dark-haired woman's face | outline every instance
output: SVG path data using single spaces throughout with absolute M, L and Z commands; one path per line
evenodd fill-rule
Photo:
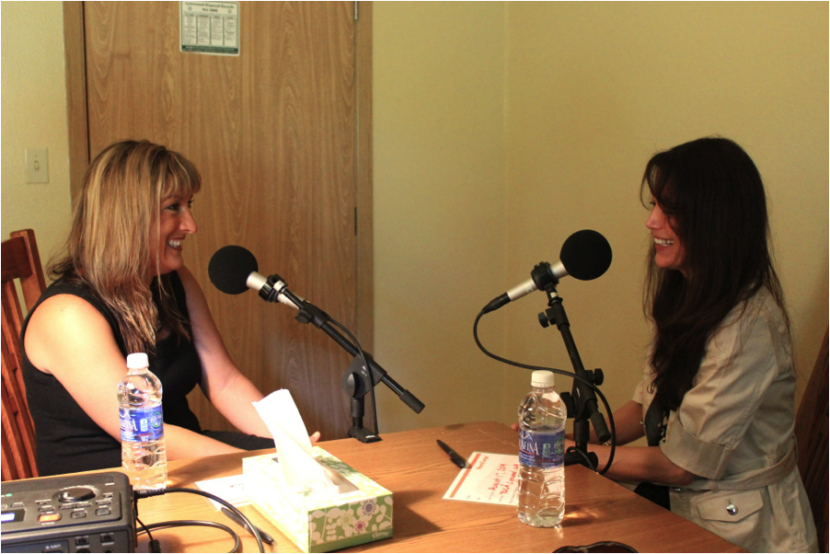
M 666 215 L 658 203 L 652 199 L 652 209 L 646 223 L 647 228 L 651 231 L 656 250 L 655 263 L 659 268 L 682 270 L 685 257 L 685 248 L 675 231 L 673 227 L 674 223 L 673 219 Z

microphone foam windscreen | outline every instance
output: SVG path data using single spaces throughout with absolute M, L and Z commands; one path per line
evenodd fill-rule
M 610 245 L 603 235 L 593 230 L 581 230 L 571 235 L 563 244 L 560 254 L 560 260 L 565 268 L 569 275 L 579 280 L 593 280 L 604 274 L 610 266 L 612 259 L 612 251 Z
M 254 255 L 242 246 L 229 245 L 218 250 L 211 258 L 208 269 L 210 279 L 216 288 L 227 294 L 240 294 L 248 290 L 246 282 L 249 275 L 258 270 L 258 264 Z

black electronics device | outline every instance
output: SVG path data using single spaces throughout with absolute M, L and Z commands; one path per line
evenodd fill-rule
M 131 485 L 126 475 L 116 472 L 106 472 L 5 482 L 0 489 L 2 504 L 2 521 L 0 537 L 3 552 L 135 552 L 136 542 L 135 516 Z

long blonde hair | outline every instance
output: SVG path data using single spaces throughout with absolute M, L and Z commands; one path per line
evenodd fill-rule
M 51 264 L 48 270 L 51 277 L 79 282 L 91 289 L 108 307 L 116 319 L 128 352 L 154 352 L 157 332 L 164 326 L 181 336 L 189 337 L 187 324 L 170 294 L 169 276 L 159 276 L 159 258 L 150 237 L 159 235 L 161 203 L 165 197 L 194 194 L 201 188 L 201 177 L 193 164 L 180 154 L 145 140 L 118 142 L 104 149 L 91 163 L 84 178 L 83 189 L 74 213 L 72 226 L 63 255 Z M 159 296 L 158 305 L 153 299 L 152 287 L 147 281 L 147 275 L 155 275 Z

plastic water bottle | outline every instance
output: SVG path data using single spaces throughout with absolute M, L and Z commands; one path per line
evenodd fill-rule
M 522 522 L 535 527 L 556 527 L 563 518 L 565 510 L 564 464 L 566 408 L 554 388 L 554 374 L 549 371 L 534 371 L 532 375 L 532 389 L 521 402 L 518 412 L 520 429 L 518 517 Z
M 149 369 L 148 357 L 144 352 L 127 355 L 127 364 L 128 372 L 118 385 L 118 393 L 122 451 L 122 466 L 127 472 L 134 489 L 150 490 L 165 488 L 167 475 L 167 462 L 164 438 L 162 403 L 162 386 L 160 381 Z

